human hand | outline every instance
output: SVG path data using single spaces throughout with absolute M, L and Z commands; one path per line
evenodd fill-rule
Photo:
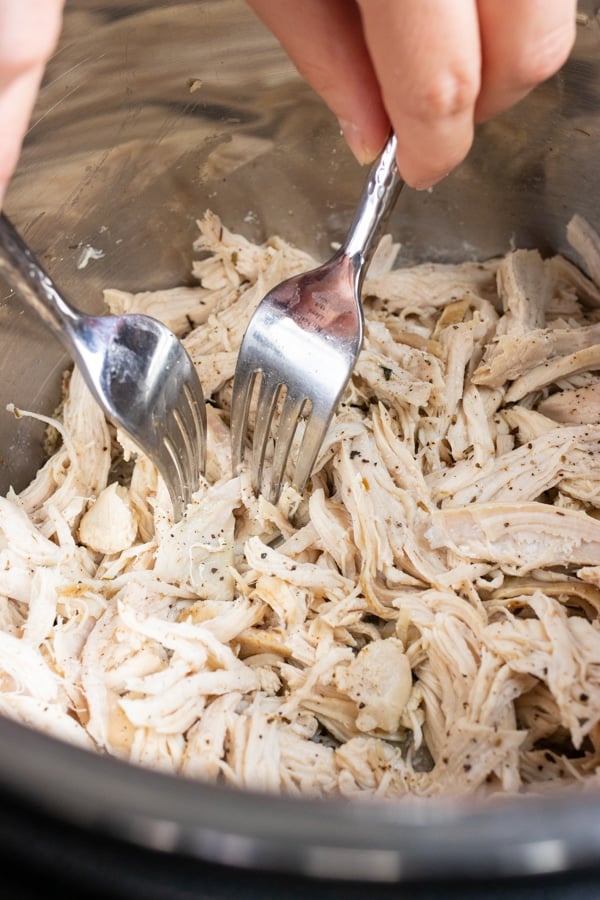
M 463 160 L 471 146 L 475 124 L 506 110 L 561 67 L 569 55 L 575 36 L 576 0 L 345 0 L 249 0 L 252 7 L 278 38 L 301 73 L 335 113 L 349 145 L 360 162 L 370 162 L 382 148 L 392 126 L 398 139 L 398 165 L 403 178 L 413 187 L 424 188 L 436 183 Z
M 55 46 L 58 37 L 64 0 L 0 0 L 0 208 L 10 178 L 16 166 L 22 143 L 29 121 L 46 64 Z

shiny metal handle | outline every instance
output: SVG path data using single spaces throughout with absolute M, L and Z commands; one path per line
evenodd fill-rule
M 72 349 L 68 334 L 76 324 L 77 314 L 59 294 L 51 279 L 39 264 L 10 221 L 4 213 L 0 213 L 0 271 L 5 277 L 7 281 L 39 315 L 68 349 Z
M 393 133 L 388 140 L 382 152 L 372 167 L 354 219 L 345 242 L 340 252 L 352 260 L 360 284 L 375 248 L 376 241 L 387 221 L 404 183 L 399 174 L 396 162 L 397 139 Z

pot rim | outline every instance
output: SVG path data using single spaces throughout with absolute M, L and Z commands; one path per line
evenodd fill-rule
M 142 847 L 233 866 L 284 871 L 315 877 L 387 882 L 448 877 L 516 876 L 566 871 L 595 864 L 600 852 L 600 792 L 596 789 L 579 792 L 556 788 L 544 796 L 519 796 L 478 801 L 435 799 L 376 800 L 318 799 L 274 795 L 198 781 L 153 770 L 79 748 L 0 716 L 0 783 L 19 798 L 55 817 Z

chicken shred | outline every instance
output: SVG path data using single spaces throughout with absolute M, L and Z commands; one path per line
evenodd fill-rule
M 228 423 L 235 358 L 248 318 L 269 288 L 314 264 L 308 255 L 275 237 L 258 246 L 227 229 L 209 212 L 200 222 L 193 273 L 198 286 L 134 294 L 108 289 L 104 297 L 111 312 L 147 312 L 165 321 L 185 342 L 208 396 L 208 472 L 181 522 L 173 524 L 167 490 L 152 465 L 105 422 L 76 369 L 66 380 L 61 414 L 48 422 L 60 435 L 58 448 L 24 491 L 0 499 L 0 713 L 84 747 L 187 777 L 272 792 L 388 798 L 542 792 L 560 784 L 581 787 L 598 780 L 600 754 L 600 240 L 589 224 L 575 215 L 567 235 L 586 272 L 561 255 L 547 260 L 534 250 L 517 250 L 498 260 L 394 269 L 397 247 L 388 235 L 381 241 L 365 284 L 366 337 L 361 357 L 324 443 L 305 497 L 286 486 L 277 507 L 253 493 L 247 470 L 232 478 Z

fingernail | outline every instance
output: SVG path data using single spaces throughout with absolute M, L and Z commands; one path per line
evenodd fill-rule
M 371 163 L 377 154 L 367 146 L 363 130 L 353 122 L 343 119 L 338 119 L 341 131 L 350 149 L 357 160 L 362 166 Z
M 416 191 L 426 191 L 431 189 L 451 173 L 446 172 L 431 179 L 426 179 L 426 180 L 417 182 L 413 186 Z

